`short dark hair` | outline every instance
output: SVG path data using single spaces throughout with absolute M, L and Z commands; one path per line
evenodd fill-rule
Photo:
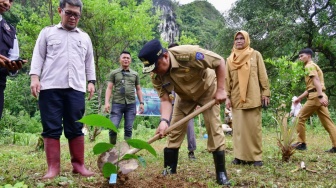
M 80 7 L 80 11 L 82 11 L 83 4 L 81 0 L 60 0 L 59 5 L 59 7 L 63 9 L 64 8 L 65 8 L 67 2 L 69 5 L 70 5 L 78 7 Z
M 168 48 L 173 48 L 171 47 L 179 46 L 179 44 L 177 43 L 172 43 L 168 45 Z
M 123 50 L 120 54 L 120 55 L 125 54 L 127 54 L 131 56 L 130 52 L 125 50 Z
M 304 53 L 307 54 L 309 54 L 312 58 L 314 54 L 315 53 L 311 50 L 313 49 L 307 48 L 302 49 L 299 53 L 299 55 Z

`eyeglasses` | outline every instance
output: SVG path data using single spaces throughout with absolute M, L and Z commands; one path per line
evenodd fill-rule
M 71 18 L 72 16 L 76 19 L 79 19 L 81 15 L 82 14 L 80 14 L 66 10 L 62 9 L 62 10 L 65 14 L 67 17 Z

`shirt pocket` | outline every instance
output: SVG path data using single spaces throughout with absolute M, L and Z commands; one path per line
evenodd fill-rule
M 258 77 L 258 66 L 256 62 L 256 61 L 251 58 L 251 59 L 250 63 L 251 61 L 250 73 L 252 77 Z
M 60 52 L 61 48 L 61 40 L 51 40 L 47 42 L 47 47 L 48 53 L 52 56 L 54 56 Z
M 87 51 L 87 46 L 84 45 L 82 41 L 78 41 L 77 45 L 81 58 L 82 56 L 82 58 L 84 62 L 85 58 Z

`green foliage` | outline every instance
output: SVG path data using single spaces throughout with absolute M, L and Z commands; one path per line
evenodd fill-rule
M 93 95 L 91 99 L 87 101 L 86 100 L 85 109 L 85 114 L 87 115 L 92 114 L 96 114 L 96 113 L 101 111 L 100 108 L 101 105 L 99 104 L 98 97 L 97 95 Z M 87 93 L 87 98 L 89 95 L 89 93 Z
M 195 45 L 199 44 L 199 41 L 194 35 L 190 34 L 189 36 L 185 34 L 185 31 L 182 31 L 179 42 L 180 44 L 181 45 L 186 44 Z
M 26 59 L 31 59 L 36 40 L 40 32 L 44 27 L 58 23 L 60 21 L 60 17 L 54 15 L 57 15 L 57 9 L 59 1 L 57 0 L 53 0 L 51 1 L 40 1 L 38 6 L 20 6 L 18 5 L 16 9 L 12 9 L 11 11 L 15 11 L 16 15 L 20 18 L 20 20 L 17 26 L 18 39 L 20 47 L 20 56 Z
M 94 146 L 93 151 L 93 152 L 95 155 L 104 153 L 105 152 L 109 150 L 115 146 L 113 144 L 105 143 L 98 143 Z
M 22 115 L 22 113 L 31 115 L 32 117 L 38 109 L 37 99 L 33 97 L 30 92 L 30 88 L 26 86 L 30 86 L 30 81 L 29 77 L 25 74 L 19 74 L 15 77 L 8 77 L 7 79 L 7 83 L 5 91 L 5 96 L 4 109 L 9 110 L 10 114 L 15 116 Z
M 156 153 L 156 152 L 153 148 L 152 146 L 151 146 L 146 142 L 142 140 L 138 139 L 130 139 L 125 141 L 131 146 L 135 148 L 141 149 L 145 149 L 152 154 L 152 155 L 157 156 Z
M 97 97 L 88 103 L 87 108 L 87 114 L 96 113 L 101 113 L 103 108 L 106 85 L 110 71 L 119 67 L 119 56 L 121 51 L 126 50 L 130 51 L 133 54 L 137 54 L 137 50 L 135 50 L 141 43 L 143 41 L 149 40 L 153 34 L 152 30 L 154 26 L 158 21 L 158 16 L 152 14 L 150 10 L 152 7 L 152 2 L 149 0 L 145 0 L 140 3 L 132 0 L 118 0 L 114 1 L 102 0 L 98 4 L 96 0 L 84 0 L 85 7 L 84 7 L 79 25 L 83 30 L 89 34 L 93 45 L 96 73 L 96 89 Z M 142 75 L 142 64 L 137 64 L 133 55 L 133 61 L 136 62 L 131 64 L 131 68 L 140 73 L 142 87 L 148 86 L 149 81 L 149 77 Z
M 286 105 L 287 104 L 291 104 L 291 98 L 296 95 L 297 96 L 301 94 L 304 90 L 304 83 L 303 85 L 302 80 L 304 73 L 303 64 L 299 62 L 293 62 L 288 60 L 288 57 L 283 57 L 275 60 L 271 59 L 265 59 L 266 66 L 269 66 L 268 70 L 268 74 L 270 78 L 271 98 L 272 98 L 271 105 L 272 110 L 276 113 L 278 113 L 278 111 L 287 110 L 290 108 L 290 105 Z M 278 109 L 283 107 L 285 104 L 285 108 L 286 109 Z
M 25 133 L 23 132 L 30 133 L 37 133 L 41 132 L 42 128 L 40 121 L 38 118 L 31 118 L 30 115 L 23 111 L 22 111 L 15 115 L 11 115 L 8 110 L 6 110 L 3 115 L 3 117 L 0 122 L 0 129 L 3 130 L 7 129 L 12 131 L 14 132 Z
M 0 186 L 0 188 L 28 188 L 28 184 L 27 186 L 24 182 L 19 182 L 13 185 L 9 184 L 3 185 L 5 186 Z
M 177 11 L 177 17 L 181 22 L 180 29 L 182 34 L 180 40 L 182 44 L 186 44 L 190 42 L 194 45 L 196 43 L 202 47 L 216 52 L 221 54 L 220 48 L 222 41 L 218 37 L 219 35 L 225 28 L 224 20 L 222 15 L 209 3 L 205 1 L 195 1 L 186 5 L 182 5 Z M 184 38 L 186 37 L 190 38 L 187 40 Z
M 119 132 L 119 131 L 115 126 L 109 119 L 104 116 L 97 114 L 93 114 L 82 117 L 80 120 L 77 121 L 83 123 L 85 123 L 84 124 L 92 126 L 105 128 L 113 130 L 115 132 Z
M 110 177 L 111 174 L 116 174 L 118 171 L 118 167 L 114 165 L 111 163 L 105 163 L 103 167 L 103 176 L 107 178 Z

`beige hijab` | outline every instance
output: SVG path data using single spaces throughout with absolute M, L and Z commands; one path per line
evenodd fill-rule
M 228 59 L 230 60 L 228 62 L 231 70 L 238 70 L 238 76 L 239 86 L 240 90 L 241 102 L 245 102 L 246 100 L 246 95 L 250 72 L 250 61 L 251 55 L 254 49 L 250 47 L 250 41 L 249 34 L 245 31 L 241 30 L 235 34 L 234 39 L 234 41 L 238 34 L 242 34 L 245 40 L 245 45 L 244 43 L 243 49 L 236 49 L 234 44 L 232 51 Z

